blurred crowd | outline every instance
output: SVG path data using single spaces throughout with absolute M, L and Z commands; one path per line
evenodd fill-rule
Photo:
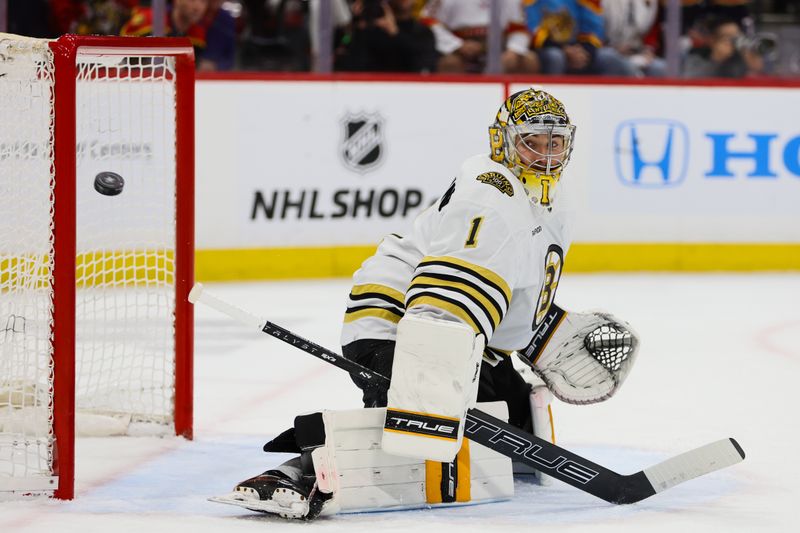
M 8 32 L 37 37 L 54 37 L 65 33 L 144 36 L 159 31 L 167 36 L 187 36 L 195 46 L 198 70 L 311 71 L 318 38 L 317 28 L 323 1 L 332 26 L 332 59 L 334 71 L 434 73 L 482 73 L 486 71 L 491 8 L 489 0 L 168 0 L 162 23 L 155 25 L 151 0 L 7 0 Z M 665 57 L 666 0 L 499 0 L 499 23 L 502 30 L 498 71 L 511 74 L 594 75 L 633 77 L 661 77 L 669 74 Z M 776 63 L 781 43 L 777 35 L 758 27 L 759 16 L 765 6 L 800 18 L 800 2 L 792 0 L 681 0 L 681 23 L 677 54 L 680 76 L 688 78 L 740 78 L 776 75 Z

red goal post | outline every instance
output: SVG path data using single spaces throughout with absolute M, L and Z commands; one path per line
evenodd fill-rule
M 193 314 L 186 298 L 194 281 L 194 55 L 187 39 L 65 36 L 51 42 L 0 33 L 0 189 L 0 380 L 0 496 L 47 493 L 66 500 L 74 497 L 74 446 L 76 418 L 85 423 L 89 434 L 144 434 L 173 432 L 192 439 L 192 384 Z M 126 181 L 120 194 L 105 196 L 93 188 L 96 174 L 113 171 Z

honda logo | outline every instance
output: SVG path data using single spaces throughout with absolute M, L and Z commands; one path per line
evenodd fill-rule
M 658 188 L 676 186 L 685 179 L 687 171 L 689 138 L 686 126 L 679 122 L 667 119 L 639 119 L 622 122 L 617 128 L 614 143 L 616 169 L 618 177 L 623 184 L 634 187 Z

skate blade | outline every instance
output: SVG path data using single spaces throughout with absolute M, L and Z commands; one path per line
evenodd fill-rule
M 286 489 L 278 489 L 271 500 L 261 500 L 256 496 L 251 495 L 245 492 L 235 491 L 224 495 L 211 497 L 207 500 L 212 502 L 233 505 L 253 511 L 266 513 L 275 515 L 290 519 L 303 519 L 308 513 L 308 504 L 305 499 L 301 500 L 301 496 L 296 492 Z

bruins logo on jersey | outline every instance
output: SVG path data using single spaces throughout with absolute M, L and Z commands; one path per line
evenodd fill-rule
M 481 173 L 476 179 L 481 182 L 492 186 L 498 189 L 500 192 L 512 197 L 514 194 L 513 186 L 507 178 L 498 172 L 490 171 L 492 172 Z
M 563 268 L 564 256 L 562 248 L 555 244 L 551 244 L 548 248 L 545 258 L 544 271 L 544 279 L 537 303 L 534 319 L 532 326 L 533 330 L 536 330 L 547 314 L 553 302 Z

